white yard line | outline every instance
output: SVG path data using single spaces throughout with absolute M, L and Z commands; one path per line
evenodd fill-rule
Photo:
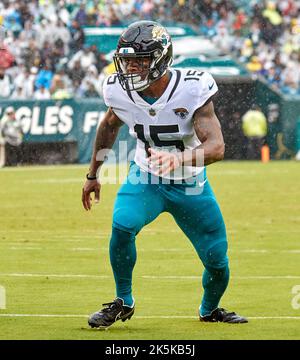
M 44 165 L 28 166 L 12 167 L 8 168 L 8 167 L 1 169 L 1 172 L 7 172 L 5 173 L 15 172 L 34 171 L 42 171 L 46 170 L 55 171 L 65 169 L 63 170 L 70 169 L 79 169 L 86 168 L 87 165 L 83 164 L 79 164 L 75 165 Z
M 68 230 L 58 230 L 56 231 L 52 229 L 47 230 L 43 230 L 39 229 L 38 232 L 39 233 L 50 233 L 52 236 L 59 237 L 57 236 L 62 237 L 67 236 L 65 237 L 80 236 L 77 232 L 75 235 L 70 234 L 70 231 Z M 37 229 L 27 230 L 7 229 L 4 230 L 0 229 L 0 233 L 32 233 L 36 234 L 37 233 Z M 100 233 L 98 231 L 86 229 L 84 232 L 86 233 L 90 233 L 96 235 Z M 67 235 L 62 235 L 62 233 L 69 234 Z M 102 231 L 101 231 L 101 233 L 106 233 Z
M 38 179 L 40 180 L 35 179 L 27 180 L 23 180 L 23 183 L 28 184 L 60 184 L 65 183 L 69 184 L 74 183 L 82 183 L 84 182 L 84 178 L 80 177 L 76 178 L 71 178 L 57 179 L 53 178 L 45 179 Z
M 165 252 L 163 253 L 172 252 L 188 252 L 192 251 L 190 249 L 172 248 L 164 248 L 150 249 L 138 248 L 137 250 L 140 252 Z M 96 247 L 75 247 L 70 249 L 73 251 L 107 251 L 109 250 L 108 246 L 107 248 L 103 247 L 100 248 Z
M 10 314 L 12 313 L 2 314 L 0 312 L 0 317 L 34 317 L 57 318 L 88 318 L 88 315 L 78 314 Z M 146 316 L 141 316 L 137 315 L 133 317 L 136 319 L 198 319 L 198 316 L 175 316 L 177 315 L 171 316 L 158 315 Z M 254 317 L 246 317 L 250 320 L 300 320 L 300 316 L 256 316 Z
M 60 164 L 58 165 L 36 165 L 32 166 L 8 167 L 1 169 L 2 174 L 3 173 L 31 171 L 52 171 L 74 169 L 86 169 L 88 166 L 88 164 Z M 250 170 L 247 168 L 243 169 L 243 168 L 238 169 L 230 168 L 226 169 L 225 167 L 220 170 L 216 169 L 209 171 L 209 176 L 212 177 L 222 175 L 220 176 L 227 175 L 255 175 L 259 173 L 263 169 L 259 167 L 254 170 Z M 270 173 L 279 173 L 281 174 L 286 173 L 289 171 L 282 168 L 269 168 L 268 171 Z M 123 167 L 127 169 L 129 165 L 126 163 L 121 163 L 116 167 L 121 168 Z M 106 164 L 105 167 L 115 167 L 115 164 Z
M 284 250 L 253 249 L 229 249 L 229 252 L 234 253 L 245 253 L 262 254 L 269 253 L 276 254 L 280 253 L 293 254 L 300 254 L 300 249 Z M 9 246 L 0 244 L 1 249 L 5 249 L 6 248 L 10 250 L 45 250 L 47 251 L 53 249 L 50 247 L 27 246 L 25 243 L 12 242 Z M 193 251 L 188 248 L 155 248 L 151 249 L 139 248 L 137 245 L 137 250 L 140 252 L 158 252 L 165 253 L 174 252 L 185 253 Z M 108 251 L 109 247 L 73 247 L 66 250 L 79 252 L 94 251 Z M 81 242 L 80 236 L 70 236 L 70 239 L 64 239 L 63 242 Z M 81 237 L 84 239 L 90 239 L 94 240 L 94 236 L 90 235 L 86 235 Z M 96 238 L 106 238 L 108 235 L 97 235 Z M 62 238 L 59 236 L 53 236 L 53 238 Z M 36 240 L 30 242 L 33 244 Z M 87 240 L 82 240 L 83 242 Z M 40 244 L 40 240 L 38 243 Z
M 42 216 L 35 216 L 37 217 L 33 216 L 32 217 L 26 216 L 22 216 L 23 219 L 30 220 L 36 220 L 34 221 L 43 220 L 49 220 L 49 217 L 45 216 L 41 217 Z M 16 216 L 8 216 L 5 214 L 1 214 L 1 218 L 4 219 L 12 219 L 16 220 Z
M 245 280 L 252 279 L 262 280 L 275 279 L 300 279 L 300 275 L 298 276 L 291 275 L 283 276 L 279 276 L 281 275 L 277 276 L 232 276 L 231 279 L 247 279 Z M 143 275 L 142 278 L 149 279 L 161 279 L 180 280 L 198 279 L 202 276 L 201 275 L 197 276 L 159 276 Z
M 111 277 L 107 275 L 101 275 L 81 274 L 43 274 L 23 273 L 0 273 L 0 278 L 1 276 L 8 277 L 44 277 L 63 278 L 88 278 L 95 279 L 95 278 L 102 279 L 106 279 Z
M 41 247 L 25 246 L 21 246 L 23 247 L 17 246 L 12 246 L 7 249 L 12 250 L 22 250 L 20 251 L 27 250 L 42 250 L 45 249 Z
M 112 277 L 109 275 L 103 275 L 81 274 L 49 274 L 27 273 L 0 273 L 0 277 L 43 277 L 66 278 L 89 278 L 94 279 L 96 278 L 101 279 L 106 279 Z M 256 280 L 289 279 L 300 279 L 300 275 L 278 275 L 272 276 L 267 275 L 263 276 L 232 276 L 231 279 L 243 279 L 247 280 L 251 279 Z M 199 280 L 201 277 L 201 275 L 197 276 L 196 275 L 178 276 L 169 275 L 163 276 L 146 275 L 138 276 L 145 279 L 161 280 L 165 279 L 170 280 Z
M 146 233 L 148 235 L 156 235 L 160 233 L 173 233 L 184 234 L 180 229 L 175 227 L 174 229 L 164 229 L 160 228 L 156 229 L 154 228 L 148 229 L 146 228 L 142 230 L 142 233 Z M 55 236 L 66 237 L 70 237 L 75 236 L 80 237 L 82 236 L 77 234 L 75 235 L 62 235 L 61 233 L 69 234 L 71 232 L 68 230 L 61 230 L 57 231 L 58 235 L 53 235 L 56 232 L 52 229 L 47 230 L 38 230 L 39 233 L 50 233 L 51 235 Z M 36 234 L 36 229 L 29 230 L 7 229 L 0 229 L 0 233 L 32 233 Z M 300 234 L 300 230 L 294 230 L 290 229 L 285 231 L 277 230 L 276 229 L 276 233 L 287 234 L 293 233 L 294 234 Z M 262 233 L 266 234 L 270 233 L 270 230 L 262 229 L 254 229 L 253 233 Z M 84 231 L 90 233 L 97 235 L 99 232 L 92 230 L 87 230 Z M 235 234 L 239 232 L 239 230 L 227 230 L 227 233 L 235 233 Z M 109 230 L 105 231 L 101 232 L 105 234 L 109 234 L 112 232 Z M 15 207 L 18 205 L 14 204 L 5 207 Z M 74 209 L 74 207 L 69 207 L 67 208 Z M 82 237 L 86 236 L 83 233 Z M 25 219 L 31 219 L 30 217 Z M 39 219 L 37 218 L 31 218 L 34 219 Z M 44 218 L 39 218 L 42 219 Z

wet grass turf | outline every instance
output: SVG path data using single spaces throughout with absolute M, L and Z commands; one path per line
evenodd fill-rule
M 0 218 L 0 285 L 6 289 L 6 309 L 0 309 L 0 339 L 167 339 L 300 339 L 300 309 L 292 308 L 292 288 L 300 283 L 300 193 L 299 189 L 300 165 L 295 162 L 272 162 L 265 164 L 254 162 L 223 162 L 207 167 L 208 177 L 215 192 L 224 216 L 228 233 L 231 279 L 221 305 L 231 311 L 235 311 L 250 318 L 249 324 L 236 325 L 200 323 L 197 318 L 197 310 L 202 296 L 201 279 L 203 268 L 188 240 L 182 233 L 168 214 L 164 214 L 142 231 L 137 238 L 138 257 L 133 279 L 136 311 L 131 320 L 124 323 L 118 322 L 106 331 L 90 330 L 87 325 L 87 315 L 101 308 L 101 304 L 114 299 L 114 283 L 109 262 L 108 245 L 110 232 L 113 203 L 119 184 L 103 185 L 101 195 L 101 203 L 93 207 L 92 212 L 85 212 L 81 205 L 81 190 L 87 166 L 26 167 L 1 169 L 0 174 L 1 213 Z

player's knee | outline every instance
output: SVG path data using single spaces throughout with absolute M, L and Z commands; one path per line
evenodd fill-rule
M 126 246 L 135 241 L 135 235 L 132 233 L 124 231 L 113 226 L 112 228 L 112 232 L 110 244 L 110 248 L 113 249 L 118 249 L 118 248 Z
M 114 227 L 133 234 L 137 234 L 143 226 L 143 219 L 141 215 L 136 211 L 130 211 L 127 209 L 118 209 L 114 212 L 113 219 L 113 225 Z
M 212 246 L 207 250 L 204 258 L 203 261 L 205 268 L 212 270 L 213 269 L 217 270 L 226 268 L 228 266 L 227 249 L 227 242 L 226 240 L 222 240 Z

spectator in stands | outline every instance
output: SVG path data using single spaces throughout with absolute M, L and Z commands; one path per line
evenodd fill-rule
M 116 3 L 112 3 L 112 7 L 117 17 L 120 21 L 125 21 L 131 18 L 134 9 L 134 5 L 135 1 L 133 0 L 124 0 L 119 3 L 115 2 Z
M 28 41 L 31 40 L 35 39 L 37 35 L 36 29 L 34 29 L 33 24 L 34 23 L 30 20 L 27 20 L 24 25 L 24 29 L 21 32 L 19 36 L 20 37 L 24 38 L 23 39 Z
M 79 21 L 73 20 L 70 29 L 71 40 L 69 46 L 71 55 L 77 52 L 82 49 L 85 39 L 84 31 L 83 30 L 78 22 Z
M 64 60 L 65 56 L 64 49 L 65 49 L 63 41 L 61 39 L 57 39 L 53 44 L 52 46 L 51 63 L 51 69 L 55 69 L 58 64 L 60 65 L 60 62 Z M 67 59 L 66 60 L 67 62 Z
M 56 24 L 54 36 L 53 40 L 54 40 L 55 43 L 58 40 L 62 41 L 64 49 L 63 48 L 63 53 L 66 54 L 70 53 L 69 52 L 69 46 L 71 39 L 71 37 L 70 30 L 69 30 L 61 19 L 58 19 Z
M 23 87 L 22 85 L 17 85 L 14 89 L 10 97 L 12 99 L 17 100 L 21 100 L 23 99 L 24 101 L 25 97 Z
M 87 71 L 87 73 L 83 80 L 82 81 L 82 88 L 84 92 L 91 91 L 91 86 L 92 84 L 94 89 L 98 88 L 97 87 L 98 79 L 98 73 L 97 69 L 95 65 L 90 65 L 90 66 Z
M 5 111 L 4 115 L 0 121 L 0 144 L 2 144 L 0 147 L 1 155 L 0 155 L 2 166 L 16 166 L 22 162 L 22 149 L 21 145 L 23 140 L 23 133 L 21 123 L 16 119 L 15 112 L 13 107 L 9 106 Z
M 53 78 L 51 88 L 50 90 L 51 96 L 52 99 L 59 100 L 67 99 L 71 97 L 71 92 L 67 89 L 62 77 L 58 74 L 55 74 Z
M 43 16 L 43 17 L 49 21 L 56 19 L 57 19 L 56 10 L 56 4 L 53 2 L 49 0 L 39 1 L 39 8 L 40 12 Z
M 95 26 L 95 25 L 97 22 L 97 18 L 99 10 L 100 4 L 96 2 L 89 2 L 87 5 L 88 8 L 87 11 L 86 26 L 91 26 L 89 25 Z
M 13 89 L 13 85 L 11 76 L 8 74 L 7 73 L 5 69 L 0 67 L 0 99 L 3 98 L 8 98 L 11 94 Z
M 39 72 L 37 75 L 35 82 L 35 86 L 36 88 L 40 88 L 40 86 L 44 86 L 46 89 L 50 89 L 51 83 L 53 77 L 53 73 L 50 68 L 49 60 L 47 59 L 43 67 Z
M 7 31 L 5 35 L 5 39 L 4 41 L 7 48 L 11 54 L 14 58 L 14 62 L 9 65 L 12 66 L 16 65 L 21 62 L 22 62 L 22 58 L 24 51 L 25 48 L 28 47 L 28 40 L 24 38 L 24 34 L 22 33 L 17 37 L 14 36 L 11 32 Z
M 20 15 L 17 10 L 16 12 L 14 9 L 9 15 L 4 18 L 4 27 L 9 30 L 12 31 L 15 36 L 18 36 L 19 34 L 22 30 L 22 26 L 20 20 Z
M 10 51 L 6 45 L 1 43 L 0 50 L 0 67 L 6 69 L 10 67 L 15 63 L 15 59 L 13 55 Z
M 28 3 L 24 1 L 19 1 L 19 6 L 18 11 L 20 15 L 20 19 L 21 25 L 23 28 L 26 28 L 26 25 L 29 21 L 32 25 L 33 21 L 33 16 L 31 12 L 29 6 L 32 10 L 33 3 Z
M 103 68 L 109 64 L 109 62 L 106 58 L 105 54 L 101 52 L 98 52 L 96 59 L 96 67 L 99 74 L 100 74 Z
M 52 54 L 52 47 L 51 43 L 47 40 L 45 40 L 41 48 L 40 49 L 40 53 L 41 63 L 44 64 L 47 60 L 47 59 L 51 58 Z
M 21 62 L 25 64 L 28 68 L 34 67 L 39 67 L 41 63 L 41 57 L 39 48 L 36 41 L 34 40 L 29 40 L 29 41 L 24 48 L 23 52 L 22 53 L 22 57 Z
M 239 52 L 240 54 L 239 61 L 243 62 L 247 62 L 251 57 L 252 56 L 254 51 L 253 46 L 252 40 L 248 38 L 243 41 L 242 45 L 240 45 Z
M 250 71 L 255 73 L 259 73 L 263 68 L 263 67 L 258 56 L 255 55 L 251 57 L 249 62 L 247 63 L 246 68 Z
M 281 68 L 278 68 L 274 66 L 271 66 L 269 69 L 267 76 L 267 80 L 268 84 L 272 87 L 279 88 L 279 87 L 281 84 Z
M 110 4 L 107 11 L 108 16 L 107 17 L 108 22 L 108 26 L 119 26 L 123 25 L 122 22 L 117 15 L 112 5 L 113 4 Z
M 95 87 L 95 86 L 92 82 L 88 81 L 87 80 L 86 86 L 86 90 L 84 91 L 83 96 L 87 98 L 95 98 L 99 97 L 99 94 Z
M 74 60 L 73 67 L 72 66 L 71 68 L 69 63 L 66 71 L 72 82 L 74 83 L 75 80 L 77 80 L 81 83 L 82 80 L 85 76 L 85 71 L 82 69 L 81 64 L 79 59 L 75 61 Z
M 297 62 L 298 55 L 296 52 L 292 52 L 290 59 L 286 65 L 285 69 L 282 71 L 281 76 L 282 80 L 281 89 L 285 94 L 289 94 L 294 95 L 300 94 L 300 65 L 298 61 Z
M 74 79 L 72 85 L 73 85 L 72 92 L 73 97 L 77 98 L 81 98 L 84 97 L 84 88 L 83 90 L 82 85 L 79 79 Z
M 264 114 L 261 110 L 259 106 L 254 104 L 251 109 L 244 114 L 242 118 L 242 129 L 244 134 L 247 139 L 247 159 L 252 160 L 259 160 L 261 156 L 261 149 L 264 144 L 267 133 L 267 120 Z
M 266 7 L 262 12 L 262 14 L 263 18 L 267 19 L 272 26 L 278 26 L 282 24 L 282 18 L 280 14 L 277 10 L 276 7 L 276 3 L 273 1 L 267 1 Z
M 45 88 L 45 86 L 41 84 L 39 88 L 35 91 L 33 97 L 37 100 L 47 100 L 51 98 L 51 95 L 49 89 Z
M 74 55 L 69 62 L 68 66 L 71 70 L 73 67 L 75 62 L 79 60 L 81 68 L 85 71 L 87 71 L 90 66 L 96 63 L 96 59 L 95 55 L 91 49 L 89 45 L 86 44 L 82 47 L 84 48 L 80 50 L 76 53 Z
M 81 3 L 80 6 L 80 7 L 75 16 L 75 19 L 79 25 L 79 26 L 83 26 L 86 25 L 87 19 L 87 15 L 85 9 L 85 3 Z
M 50 42 L 51 40 L 49 32 L 49 22 L 47 19 L 43 18 L 41 21 L 34 26 L 36 33 L 35 39 L 39 48 L 43 48 L 42 47 L 46 40 Z
M 73 84 L 71 79 L 68 75 L 66 70 L 64 66 L 62 66 L 58 65 L 56 68 L 56 74 L 59 75 L 64 84 L 64 86 L 68 91 L 72 93 L 73 89 Z
M 142 15 L 145 20 L 151 20 L 152 18 L 153 13 L 155 4 L 153 0 L 147 0 L 143 1 L 141 8 Z
M 20 87 L 22 89 L 22 93 L 16 93 L 15 95 L 20 95 L 22 94 L 22 98 L 29 99 L 33 97 L 34 89 L 34 84 L 37 71 L 37 68 L 32 67 L 30 70 L 28 68 L 24 67 L 20 67 L 19 72 L 19 73 L 14 80 L 14 88 L 17 89 L 17 87 L 20 91 Z

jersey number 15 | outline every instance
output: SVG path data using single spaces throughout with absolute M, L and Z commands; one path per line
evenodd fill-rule
M 165 147 L 174 146 L 181 151 L 184 151 L 184 144 L 182 140 L 162 140 L 159 138 L 159 134 L 172 134 L 179 133 L 179 129 L 178 125 L 150 125 L 149 127 L 150 133 L 150 137 L 156 147 L 160 147 L 167 146 Z M 138 139 L 142 141 L 145 145 L 145 150 L 148 155 L 148 149 L 151 147 L 149 143 L 145 138 L 144 127 L 142 124 L 137 124 L 134 126 L 134 130 L 136 133 Z

